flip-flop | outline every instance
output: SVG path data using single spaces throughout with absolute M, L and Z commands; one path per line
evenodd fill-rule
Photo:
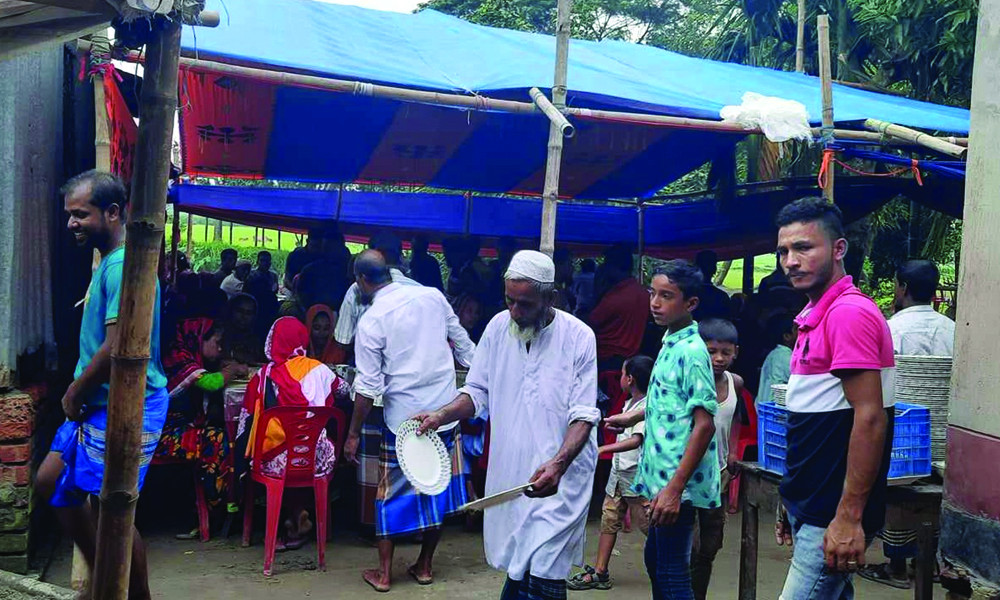
M 434 581 L 433 576 L 429 577 L 420 577 L 417 572 L 415 565 L 408 568 L 407 572 L 420 586 L 431 585 Z
M 911 584 L 910 579 L 902 580 L 894 577 L 890 574 L 888 564 L 880 564 L 878 565 L 867 565 L 858 570 L 858 575 L 865 579 L 899 589 L 911 589 Z
M 378 583 L 370 579 L 369 576 L 378 577 L 380 573 L 375 569 L 363 571 L 363 580 L 377 592 L 382 593 L 386 593 L 390 591 L 390 586 Z
M 185 533 L 180 533 L 175 535 L 175 539 L 183 541 L 195 540 L 200 538 L 200 533 L 198 528 L 195 528 L 190 531 Z

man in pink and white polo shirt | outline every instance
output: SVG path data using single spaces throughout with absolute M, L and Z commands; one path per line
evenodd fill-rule
M 864 561 L 866 547 L 884 524 L 886 483 L 892 443 L 894 363 L 892 342 L 888 324 L 872 300 L 859 291 L 845 273 L 843 259 L 848 250 L 839 209 L 821 198 L 804 198 L 785 207 L 778 215 L 778 255 L 792 285 L 811 300 L 796 320 L 800 332 L 791 358 L 791 375 L 787 390 L 788 422 L 787 472 L 779 489 L 788 515 L 777 523 L 776 536 L 780 542 L 794 538 L 795 549 L 781 599 L 853 599 L 852 574 Z

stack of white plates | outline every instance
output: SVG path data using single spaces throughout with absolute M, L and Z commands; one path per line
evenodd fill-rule
M 772 401 L 776 404 L 782 406 L 786 406 L 787 384 L 772 384 L 771 389 Z
M 944 461 L 946 452 L 946 435 L 948 415 L 948 407 L 951 384 L 952 358 L 945 356 L 920 356 L 896 355 L 897 374 L 895 392 L 895 401 L 921 405 L 930 409 L 932 460 Z

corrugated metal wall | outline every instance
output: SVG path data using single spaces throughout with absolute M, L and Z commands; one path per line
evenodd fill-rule
M 12 377 L 18 355 L 54 342 L 52 312 L 51 237 L 55 228 L 55 213 L 49 204 L 60 201 L 58 191 L 63 175 L 63 50 L 61 44 L 54 44 L 40 50 L 0 61 L 0 387 L 13 385 Z

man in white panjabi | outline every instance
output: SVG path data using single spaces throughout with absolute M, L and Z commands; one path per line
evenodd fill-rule
M 422 430 L 436 429 L 443 424 L 475 416 L 490 418 L 491 434 L 486 489 L 488 495 L 529 483 L 532 487 L 523 496 L 485 509 L 484 544 L 488 562 L 509 575 L 500 598 L 504 600 L 554 600 L 566 598 L 566 579 L 573 565 L 582 565 L 586 523 L 597 459 L 596 426 L 601 416 L 596 406 L 597 394 L 596 345 L 594 333 L 579 319 L 553 308 L 555 267 L 550 257 L 535 251 L 522 251 L 514 256 L 504 278 L 507 310 L 493 318 L 483 334 L 466 381 L 455 401 L 441 409 L 416 417 L 423 420 Z

